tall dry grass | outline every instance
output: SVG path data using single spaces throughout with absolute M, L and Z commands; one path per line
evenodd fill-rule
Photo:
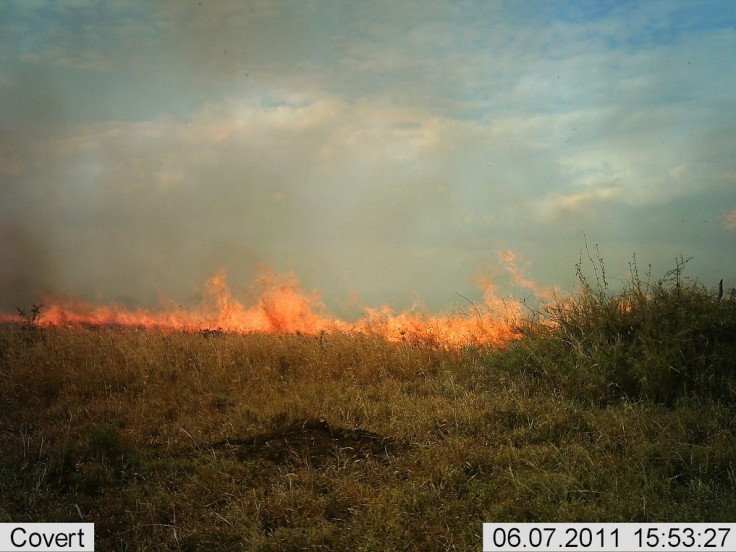
M 116 328 L 81 329 L 4 326 L 0 330 L 0 521 L 95 521 L 98 550 L 478 550 L 483 521 L 736 521 L 736 452 L 735 379 L 736 302 L 733 291 L 720 295 L 684 278 L 681 265 L 660 281 L 640 280 L 633 270 L 630 284 L 615 293 L 608 289 L 602 269 L 593 283 L 583 278 L 577 296 L 552 303 L 518 328 L 525 336 L 503 348 L 446 349 L 390 343 L 376 336 L 335 334 L 318 336 L 155 332 Z

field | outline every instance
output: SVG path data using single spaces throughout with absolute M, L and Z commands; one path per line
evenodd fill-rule
M 192 333 L 104 327 L 41 328 L 31 321 L 0 328 L 0 522 L 94 521 L 98 550 L 480 550 L 483 521 L 736 521 L 736 295 L 685 280 L 679 267 L 657 283 L 644 283 L 634 274 L 624 289 L 611 294 L 604 280 L 591 285 L 581 276 L 581 289 L 573 297 L 554 301 L 513 328 L 519 337 L 503 347 L 392 343 L 376 335 L 333 333 L 313 335 L 206 332 Z

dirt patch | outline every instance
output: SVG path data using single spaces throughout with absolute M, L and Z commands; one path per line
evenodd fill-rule
M 381 459 L 390 454 L 399 452 L 401 446 L 394 440 L 363 429 L 346 429 L 331 427 L 324 418 L 323 419 L 298 420 L 283 428 L 256 435 L 246 439 L 224 441 L 213 445 L 213 448 L 232 451 L 236 457 L 242 460 L 264 459 L 277 464 L 290 463 L 302 463 L 307 459 L 312 465 L 323 466 L 330 460 L 343 459 L 354 461 L 372 458 Z

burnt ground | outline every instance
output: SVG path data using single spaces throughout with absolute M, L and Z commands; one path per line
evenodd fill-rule
M 232 453 L 240 460 L 266 460 L 276 464 L 299 463 L 306 461 L 315 466 L 324 466 L 331 460 L 340 458 L 352 461 L 370 459 L 381 459 L 390 454 L 398 453 L 403 447 L 394 440 L 363 429 L 346 429 L 330 426 L 325 419 L 303 419 L 294 422 L 284 427 L 243 439 L 229 440 L 210 445 L 213 449 L 226 450 Z

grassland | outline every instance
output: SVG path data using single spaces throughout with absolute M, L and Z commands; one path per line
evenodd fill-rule
M 94 521 L 98 550 L 480 550 L 483 521 L 736 521 L 736 296 L 684 280 L 679 267 L 657 283 L 642 282 L 635 272 L 623 290 L 609 293 L 604 274 L 591 286 L 583 276 L 577 295 L 554 302 L 518 325 L 519 338 L 502 348 L 444 349 L 435 345 L 393 344 L 377 336 L 336 334 L 319 336 L 156 332 L 131 329 L 36 328 L 32 323 L 0 328 L 0 521 Z

